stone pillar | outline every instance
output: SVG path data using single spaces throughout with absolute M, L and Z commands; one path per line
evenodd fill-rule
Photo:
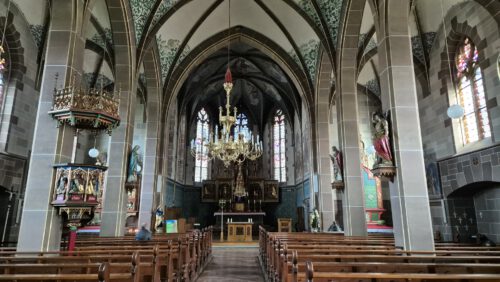
M 161 90 L 159 82 L 156 75 L 159 71 L 155 66 L 153 53 L 150 51 L 145 57 L 144 65 L 147 82 L 147 100 L 145 109 L 147 114 L 146 129 L 146 136 L 144 152 L 141 190 L 138 223 L 140 224 L 151 221 L 152 212 L 156 209 L 155 200 L 157 167 L 159 160 L 158 153 L 160 129 L 159 128 L 159 120 L 160 116 L 159 111 L 160 106 L 159 99 Z M 151 230 L 154 230 L 154 219 L 151 225 Z
M 325 51 L 322 56 L 319 74 L 319 80 L 317 90 L 316 115 L 316 137 L 319 155 L 317 153 L 319 190 L 319 204 L 322 220 L 322 230 L 327 230 L 334 220 L 335 219 L 332 190 L 331 181 L 331 160 L 329 154 L 330 150 L 329 133 L 329 99 L 331 88 L 331 80 L 332 66 L 328 56 Z
M 121 90 L 119 97 L 119 112 L 121 120 L 119 127 L 114 130 L 110 139 L 108 150 L 109 161 L 104 193 L 103 198 L 103 203 L 101 229 L 100 236 L 122 236 L 125 230 L 127 195 L 125 187 L 125 182 L 127 177 L 128 165 L 128 156 L 131 149 L 134 124 L 134 115 L 136 92 L 135 63 L 135 48 L 132 18 L 126 5 L 123 1 L 107 1 L 110 18 L 113 34 L 115 57 L 115 87 Z
M 401 247 L 406 250 L 434 250 L 434 244 L 424 164 L 416 86 L 412 56 L 411 35 L 409 25 L 409 18 L 410 0 L 380 0 L 378 9 L 380 13 L 377 32 L 379 47 L 380 76 L 382 97 L 382 105 L 384 110 L 390 110 L 392 122 L 392 130 L 391 135 L 394 146 L 394 157 L 396 161 L 397 173 L 394 181 L 389 184 L 396 246 Z
M 54 0 L 51 11 L 52 17 L 51 25 L 49 30 L 44 70 L 44 75 L 41 87 L 30 165 L 31 169 L 28 174 L 26 191 L 17 249 L 19 251 L 40 251 L 59 250 L 62 229 L 61 222 L 61 217 L 57 214 L 57 210 L 51 206 L 52 196 L 52 191 L 55 175 L 53 164 L 58 163 L 71 162 L 74 129 L 68 126 L 56 127 L 56 121 L 46 113 L 52 108 L 53 88 L 70 85 L 74 74 L 78 79 L 82 67 L 83 57 L 84 40 L 79 33 L 82 23 L 83 1 Z M 58 85 L 54 85 L 56 72 L 59 76 Z
M 343 172 L 344 186 L 343 209 L 344 231 L 346 236 L 367 236 L 366 221 L 364 207 L 364 194 L 361 170 L 358 116 L 357 87 L 357 64 L 356 60 L 358 49 L 358 41 L 361 22 L 365 1 L 350 1 L 347 10 L 346 20 L 345 24 L 350 27 L 343 29 L 344 33 L 341 39 L 339 53 L 339 69 L 337 69 L 336 101 L 338 117 L 339 138 L 343 155 Z

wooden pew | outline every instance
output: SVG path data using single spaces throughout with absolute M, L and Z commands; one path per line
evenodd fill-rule
M 83 243 L 76 251 L 70 252 L 61 251 L 57 252 L 16 252 L 10 249 L 0 253 L 0 280 L 41 281 L 53 280 L 68 281 L 97 281 L 98 266 L 105 270 L 101 274 L 103 281 L 190 281 L 196 279 L 204 264 L 208 262 L 211 254 L 212 238 L 212 228 L 207 228 L 200 232 L 199 231 L 173 236 L 163 236 L 154 240 L 145 242 L 141 241 L 129 240 L 132 238 L 121 238 L 117 240 L 103 239 L 97 246 L 90 244 Z M 90 238 L 91 242 L 96 243 L 96 238 Z M 131 262 L 136 263 L 134 267 L 129 266 Z M 106 278 L 106 270 L 109 274 L 109 278 Z M 170 240 L 166 238 L 173 238 L 177 241 Z M 116 244 L 118 240 L 121 244 Z
M 312 282 L 347 281 L 426 281 L 430 281 L 434 280 L 445 281 L 485 281 L 498 282 L 500 278 L 499 274 L 453 273 L 409 273 L 405 272 L 399 273 L 377 273 L 347 272 L 315 272 L 313 263 L 309 261 L 306 264 L 306 272 L 303 274 L 299 273 L 293 282 L 299 282 L 303 281 Z
M 366 273 L 383 273 L 399 272 L 408 274 L 415 279 L 426 279 L 426 277 L 411 276 L 415 274 L 440 274 L 427 279 L 455 279 L 451 276 L 441 278 L 442 274 L 460 273 L 470 275 L 467 279 L 496 279 L 500 280 L 500 249 L 489 247 L 485 248 L 462 244 L 457 245 L 447 244 L 438 245 L 435 251 L 416 251 L 410 252 L 394 248 L 393 239 L 380 236 L 373 240 L 373 236 L 365 237 L 348 237 L 344 238 L 340 235 L 309 233 L 274 233 L 266 232 L 264 228 L 259 228 L 259 256 L 270 281 L 295 281 L 290 277 L 300 277 L 299 281 L 305 281 L 305 268 L 293 267 L 299 263 L 305 265 L 305 261 L 311 261 L 318 266 L 318 274 L 342 272 L 357 274 L 361 272 L 365 274 L 358 277 L 338 277 L 334 275 L 328 279 L 318 281 L 335 281 L 340 278 L 352 281 L 370 281 Z M 386 280 L 407 281 L 404 275 L 398 278 L 396 276 L 392 277 L 387 276 Z M 383 278 L 374 277 L 373 281 Z M 291 257 L 292 250 L 296 258 Z M 467 272 L 462 271 L 467 268 Z
M 99 264 L 97 269 L 93 269 L 93 265 L 80 265 L 80 266 L 64 264 L 58 265 L 56 273 L 46 273 L 46 267 L 52 270 L 51 265 L 40 264 L 40 267 L 32 267 L 29 269 L 29 273 L 15 274 L 0 274 L 0 281 L 93 281 L 106 282 L 110 281 L 129 282 L 135 282 L 146 281 L 142 274 L 142 267 L 140 262 L 140 258 L 136 256 L 129 265 L 125 265 L 112 264 L 105 262 Z M 78 267 L 83 273 L 59 273 L 70 268 L 74 271 Z M 89 270 L 89 269 L 94 273 L 84 273 Z M 161 280 L 150 280 L 156 282 Z M 113 273 L 111 273 L 111 269 L 113 269 Z

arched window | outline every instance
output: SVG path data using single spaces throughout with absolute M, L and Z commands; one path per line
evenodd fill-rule
M 194 182 L 200 182 L 207 179 L 208 167 L 208 150 L 205 145 L 209 139 L 209 121 L 207 112 L 203 108 L 198 112 L 197 119 L 196 133 L 195 146 L 196 150 L 195 159 L 195 171 Z
M 461 122 L 463 144 L 467 144 L 478 141 L 491 136 L 491 131 L 486 102 L 481 69 L 478 63 L 478 51 L 476 47 L 469 38 L 465 38 L 459 48 L 455 60 L 457 71 L 456 77 L 458 92 L 458 101 L 463 108 L 465 112 Z
M 273 131 L 273 151 L 274 179 L 280 182 L 286 182 L 286 172 L 285 135 L 285 117 L 281 110 L 278 110 L 274 116 Z
M 248 126 L 248 120 L 245 114 L 244 113 L 240 113 L 237 117 L 236 123 L 234 129 L 236 133 L 240 134 L 240 133 L 244 135 L 245 140 L 250 140 L 251 136 L 250 137 L 250 132 Z
M 1 115 L 3 106 L 5 90 L 7 71 L 6 66 L 6 62 L 3 55 L 4 51 L 1 45 L 0 48 L 0 113 Z

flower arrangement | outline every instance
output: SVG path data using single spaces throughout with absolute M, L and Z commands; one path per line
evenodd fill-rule
M 320 220 L 319 211 L 315 208 L 311 214 L 310 218 L 311 226 L 312 230 L 314 231 L 318 231 L 320 227 Z

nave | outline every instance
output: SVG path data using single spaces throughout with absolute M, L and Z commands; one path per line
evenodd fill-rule
M 500 233 L 500 0 L 0 0 L 0 256 L 1 280 L 13 281 L 184 281 L 242 279 L 275 281 L 386 280 L 497 280 Z
M 436 251 L 406 251 L 394 247 L 394 239 L 390 236 L 380 234 L 367 237 L 346 237 L 341 234 L 325 233 L 307 233 L 269 232 L 261 227 L 258 243 L 243 243 L 217 242 L 213 240 L 212 228 L 185 233 L 156 235 L 149 241 L 137 241 L 130 237 L 103 238 L 92 236 L 80 236 L 73 247 L 63 243 L 59 252 L 19 252 L 6 248 L 0 249 L 0 281 L 36 281 L 161 282 L 218 282 L 223 281 L 245 282 L 303 282 L 356 281 L 361 282 L 412 281 L 489 282 L 500 281 L 500 247 L 446 242 L 436 243 Z
M 261 271 L 258 259 L 259 250 L 257 244 L 253 244 L 253 246 L 238 245 L 237 243 L 234 245 L 220 246 L 214 245 L 212 251 L 213 259 L 204 270 L 197 281 L 202 282 L 241 282 L 248 281 L 263 282 L 264 278 Z

